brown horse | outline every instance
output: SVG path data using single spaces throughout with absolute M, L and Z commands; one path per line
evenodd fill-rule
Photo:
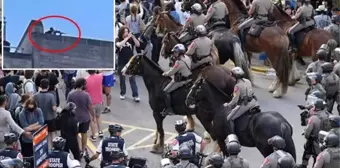
M 332 35 L 327 31 L 322 29 L 311 28 L 307 28 L 296 33 L 295 35 L 298 42 L 297 45 L 297 53 L 292 53 L 292 57 L 293 56 L 299 60 L 303 65 L 305 64 L 303 60 L 302 61 L 302 57 L 312 57 L 313 62 L 314 61 L 318 60 L 317 59 L 316 53 L 322 44 L 326 44 L 328 40 L 332 39 Z M 289 28 L 293 26 L 298 21 L 291 19 L 291 18 L 286 12 L 276 5 L 275 6 L 272 15 L 273 19 L 278 21 L 278 26 L 280 26 L 287 35 Z M 295 75 L 296 74 L 300 74 L 296 72 L 297 70 L 295 60 L 293 63 L 292 72 L 290 73 L 294 74 L 291 76 L 294 80 L 292 81 L 297 81 L 300 77 Z M 293 84 L 295 83 L 290 83 Z
M 170 14 L 169 12 L 165 11 L 166 12 L 161 12 L 156 18 L 155 22 L 156 30 L 156 34 L 159 36 L 163 36 L 168 32 L 174 32 L 179 33 L 182 29 L 182 25 L 176 21 L 175 20 Z
M 279 26 L 270 26 L 263 29 L 259 37 L 254 37 L 249 35 L 245 35 L 245 47 L 249 52 L 253 52 L 257 53 L 261 52 L 265 52 L 272 64 L 272 65 L 276 72 L 276 78 L 269 88 L 269 92 L 273 92 L 273 97 L 278 98 L 287 93 L 288 87 L 288 81 L 290 73 L 291 67 L 291 59 L 288 52 L 289 41 L 286 35 Z M 247 10 L 243 3 L 239 0 L 222 0 L 228 8 L 229 12 L 229 19 L 233 26 L 232 30 L 237 34 L 239 34 L 238 25 L 241 24 L 240 20 L 244 19 L 247 14 Z

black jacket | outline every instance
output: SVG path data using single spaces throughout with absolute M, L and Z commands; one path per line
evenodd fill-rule
M 72 138 L 77 137 L 78 131 L 78 127 L 77 122 L 75 118 L 75 115 L 71 112 L 64 110 L 63 110 L 60 115 L 60 119 L 58 121 L 60 125 L 61 136 L 66 139 L 68 138 Z

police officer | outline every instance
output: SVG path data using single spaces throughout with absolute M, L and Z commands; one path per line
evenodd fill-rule
M 331 33 L 333 38 L 337 41 L 338 45 L 340 45 L 340 15 L 333 15 L 332 18 L 332 23 L 324 29 Z
M 272 13 L 274 5 L 270 0 L 254 0 L 252 3 L 251 7 L 248 12 L 251 17 L 246 20 L 241 24 L 238 27 L 240 33 L 241 39 L 244 39 L 244 29 L 249 28 L 252 24 L 256 24 L 260 22 L 267 21 L 268 21 L 268 15 Z
M 101 141 L 97 148 L 96 154 L 94 155 L 88 160 L 85 162 L 89 163 L 93 160 L 97 159 L 98 158 L 101 153 L 102 155 L 101 168 L 102 168 L 109 165 L 112 161 L 112 158 L 111 153 L 114 148 L 118 148 L 124 152 L 126 159 L 128 156 L 128 154 L 125 145 L 125 140 L 122 138 L 120 136 L 123 129 L 123 127 L 117 124 L 113 125 L 109 125 L 108 130 L 110 134 L 110 137 L 108 137 L 102 140 Z
M 247 160 L 237 155 L 241 152 L 241 146 L 236 135 L 234 134 L 229 134 L 226 140 L 226 151 L 229 155 L 225 160 L 224 164 L 223 165 L 224 168 L 232 168 L 236 167 L 241 168 L 249 168 L 249 164 Z
M 325 147 L 327 147 L 326 149 L 321 152 L 318 156 L 315 164 L 313 168 L 335 168 L 340 166 L 340 154 L 339 141 L 339 137 L 336 135 L 332 133 L 329 133 L 324 139 Z
M 194 30 L 197 26 L 202 25 L 204 25 L 205 17 L 203 13 L 202 12 L 202 6 L 198 3 L 196 3 L 191 6 L 191 14 L 189 18 L 187 20 L 183 28 L 183 32 L 184 31 L 188 28 L 192 30 Z
M 163 116 L 170 115 L 174 114 L 171 104 L 171 92 L 179 88 L 187 83 L 190 78 L 191 72 L 191 60 L 188 56 L 184 55 L 185 51 L 185 46 L 182 44 L 178 44 L 173 47 L 172 52 L 173 52 L 173 56 L 177 59 L 173 67 L 168 71 L 163 73 L 162 75 L 165 76 L 174 76 L 171 82 L 165 87 L 163 91 L 165 95 L 164 98 L 165 105 L 166 107 L 162 113 Z
M 232 73 L 235 78 L 236 78 L 237 82 L 234 88 L 233 98 L 229 103 L 225 103 L 224 106 L 230 109 L 232 109 L 230 113 L 228 114 L 227 119 L 227 125 L 228 123 L 233 134 L 234 132 L 234 120 L 246 113 L 249 110 L 254 107 L 259 106 L 253 91 L 251 82 L 247 79 L 243 78 L 244 74 L 244 72 L 240 67 L 236 67 L 232 69 Z
M 111 165 L 104 167 L 107 168 L 128 168 L 123 164 L 122 163 L 124 158 L 125 157 L 121 155 L 121 150 L 118 148 L 113 148 L 111 152 L 111 155 L 112 161 Z
M 339 77 L 340 77 L 340 61 L 339 63 L 340 57 L 340 48 L 336 48 L 334 51 L 334 60 L 335 58 L 334 62 L 336 63 L 334 67 L 334 70 L 333 70 L 335 74 Z
M 224 161 L 223 157 L 220 153 L 214 152 L 212 153 L 207 157 L 209 157 L 208 160 L 208 166 L 204 167 L 207 168 L 222 168 Z
M 333 133 L 339 137 L 340 137 L 340 116 L 332 115 L 329 117 L 329 120 L 332 128 L 329 132 L 329 133 Z M 339 147 L 340 145 L 340 140 L 339 142 Z
M 314 10 L 312 5 L 310 4 L 310 0 L 305 0 L 303 1 L 302 2 L 302 6 L 298 8 L 298 9 L 295 15 L 291 17 L 293 18 L 291 19 L 296 19 L 298 22 L 291 27 L 288 31 L 288 33 L 291 43 L 291 51 L 296 51 L 295 37 L 294 34 L 303 29 L 314 25 L 315 24 L 313 19 L 315 14 L 314 15 Z
M 320 73 L 318 74 L 322 74 L 322 70 L 321 65 L 326 62 L 325 61 L 327 57 L 327 52 L 325 50 L 319 49 L 316 54 L 318 58 L 318 60 L 309 64 L 306 70 L 306 73 L 315 72 Z
M 6 145 L 6 148 L 0 150 L 0 160 L 9 159 L 13 159 L 15 158 L 23 160 L 22 159 L 22 154 L 15 149 L 14 148 L 19 138 L 17 134 L 13 133 L 6 133 L 4 136 L 4 141 Z
M 213 49 L 213 45 L 214 45 L 213 41 L 206 36 L 207 32 L 206 28 L 202 25 L 198 25 L 195 29 L 195 31 L 198 36 L 190 45 L 188 48 L 188 51 L 184 54 L 191 57 L 192 59 L 192 64 L 191 68 L 192 70 L 202 65 L 207 63 L 211 65 L 213 60 L 212 56 L 211 55 Z
M 228 9 L 225 3 L 220 0 L 211 0 L 212 3 L 209 8 L 207 14 L 205 18 L 205 23 L 207 23 L 210 25 L 218 21 L 222 21 L 226 23 L 227 27 L 230 28 L 229 13 Z
M 24 163 L 21 159 L 12 159 L 8 158 L 8 159 L 1 160 L 0 163 L 0 168 L 25 168 L 26 165 Z
M 339 104 L 340 82 L 340 80 L 338 76 L 333 72 L 334 67 L 332 63 L 327 62 L 321 65 L 323 72 L 324 77 L 323 78 L 322 82 L 321 82 L 326 91 L 326 95 L 327 111 L 330 113 L 332 113 L 334 102 L 337 101 L 338 106 L 338 111 L 340 111 L 339 106 L 340 102 Z
M 293 168 L 296 166 L 294 158 L 288 153 L 284 151 L 284 149 L 286 145 L 285 140 L 281 137 L 277 135 L 268 139 L 268 144 L 273 147 L 274 152 L 265 158 L 265 159 L 262 165 L 261 164 L 261 168 Z
M 325 100 L 326 100 L 326 92 L 321 83 L 322 79 L 322 75 L 318 73 L 314 72 L 310 72 L 312 73 L 307 73 L 306 78 L 306 80 L 309 86 L 305 92 L 306 98 L 305 100 L 307 100 L 308 95 L 310 95 L 316 92 L 317 92 L 321 95 L 318 95 L 319 98 Z
M 328 125 L 329 123 L 328 117 L 329 117 L 325 110 L 326 104 L 323 99 L 315 99 L 313 100 L 315 101 L 311 102 L 313 107 L 310 109 L 309 113 L 310 117 L 308 121 L 307 127 L 304 133 L 304 135 L 307 141 L 306 142 L 304 146 L 304 152 L 302 158 L 302 164 L 298 166 L 300 167 L 298 168 L 305 168 L 307 167 L 310 156 L 313 156 L 314 160 L 316 157 L 321 151 L 319 150 L 321 150 L 317 141 L 318 139 L 318 135 L 321 130 L 325 131 L 329 131 Z
M 68 168 L 81 167 L 79 161 L 75 160 L 72 159 L 70 154 L 66 152 L 63 151 L 63 149 L 65 145 L 66 140 L 61 137 L 55 137 L 52 142 L 53 148 L 53 150 L 48 153 L 49 165 L 50 168 L 56 167 L 61 168 L 59 167 Z
M 199 168 L 194 164 L 189 161 L 194 157 L 191 147 L 190 147 L 186 144 L 182 144 L 179 149 L 178 156 L 180 158 L 180 162 L 174 166 L 176 166 L 176 168 L 184 168 L 182 167 L 189 168 Z
M 193 132 L 186 132 L 186 122 L 182 120 L 177 120 L 175 124 L 175 130 L 177 131 L 178 135 L 173 141 L 171 144 L 173 145 L 173 150 L 175 151 L 179 151 L 180 146 L 184 144 L 190 147 L 193 156 L 197 155 L 196 154 L 196 153 L 201 151 L 202 138 L 195 133 Z M 197 164 L 198 162 L 197 158 L 196 157 L 192 157 L 194 158 L 190 159 L 191 162 Z

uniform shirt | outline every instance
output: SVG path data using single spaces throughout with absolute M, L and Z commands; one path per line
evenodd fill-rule
M 332 96 L 332 97 L 336 95 L 334 94 L 339 94 L 340 92 L 340 80 L 338 76 L 336 74 L 332 72 L 332 73 L 322 75 L 324 76 L 321 82 L 321 83 L 325 89 L 326 91 L 326 95 L 328 96 Z
M 277 168 L 279 159 L 281 158 L 280 154 L 277 153 L 279 152 L 283 153 L 282 154 L 287 156 L 287 155 L 293 160 L 295 159 L 291 156 L 292 155 L 284 151 L 280 150 L 277 151 L 274 151 L 273 153 L 266 157 L 264 161 L 261 166 L 261 168 Z
M 198 168 L 195 164 L 191 163 L 187 160 L 182 160 L 174 166 L 177 168 Z
M 102 160 L 104 160 L 105 159 L 103 153 L 104 152 L 103 149 L 107 148 L 109 151 L 109 148 L 114 148 L 118 147 L 124 152 L 125 156 L 128 156 L 128 152 L 127 152 L 125 143 L 123 138 L 109 137 L 109 139 L 114 139 L 118 140 L 116 141 L 109 141 L 109 143 L 111 144 L 107 145 L 111 147 L 107 147 L 103 146 L 103 140 L 105 144 L 106 143 L 105 140 L 108 140 L 108 138 L 106 138 L 100 141 L 99 145 L 98 146 L 96 151 L 98 154 L 102 154 Z M 119 143 L 121 144 L 118 144 Z
M 327 27 L 324 28 L 324 29 L 332 34 L 332 37 L 336 40 L 339 45 L 340 43 L 340 25 L 334 24 L 333 23 L 331 24 Z
M 249 164 L 248 161 L 239 156 L 232 155 L 228 157 L 224 160 L 223 168 L 232 168 L 236 167 L 249 168 Z
M 54 151 L 52 151 L 48 153 L 49 163 L 49 168 L 57 167 L 58 168 L 69 168 L 74 167 L 74 160 L 72 159 L 70 154 L 66 152 L 62 151 L 52 150 Z
M 185 25 L 184 29 L 186 29 L 188 27 L 192 27 L 194 29 L 199 25 L 204 25 L 205 21 L 205 16 L 204 14 L 198 15 L 194 13 L 190 15 L 190 16 L 185 23 Z
M 203 139 L 195 133 L 193 132 L 188 132 L 181 135 L 178 135 L 172 142 L 172 149 L 175 151 L 179 151 L 180 145 L 182 145 L 184 143 L 188 143 L 189 146 L 191 146 L 194 153 L 192 154 L 195 154 L 201 150 L 202 141 Z
M 269 0 L 254 0 L 252 3 L 251 8 L 249 10 L 249 14 L 256 18 L 257 19 L 267 19 L 269 14 L 273 11 L 273 3 Z
M 299 20 L 302 18 L 300 17 L 305 17 L 308 21 L 308 19 L 312 19 L 313 14 L 314 16 L 314 11 L 313 6 L 309 4 L 310 5 L 303 5 L 300 7 L 298 9 L 296 13 L 292 18 L 295 19 Z
M 328 148 L 326 149 L 318 155 L 317 160 L 313 168 L 335 168 L 339 167 L 340 163 L 340 149 L 339 147 L 335 147 L 333 148 Z
M 1 149 L 0 152 L 0 160 L 9 159 L 16 159 L 14 158 L 22 160 L 23 158 L 22 154 L 14 149 L 12 148 L 4 148 L 6 149 Z
M 203 37 L 199 37 L 194 40 L 190 45 L 188 48 L 188 50 L 185 55 L 192 56 L 194 55 L 198 57 L 208 56 L 211 55 L 211 54 L 213 47 L 214 44 L 212 40 L 205 36 Z
M 314 138 L 314 139 L 318 137 L 319 131 L 322 131 L 320 130 L 327 131 L 329 130 L 323 130 L 321 123 L 322 125 L 322 121 L 321 120 L 318 116 L 318 115 L 322 117 L 323 118 L 328 118 L 328 116 L 325 111 L 317 111 L 312 113 L 314 114 L 308 119 L 308 123 L 305 132 L 305 138 L 307 139 Z
M 320 73 L 318 74 L 322 74 L 322 70 L 321 65 L 326 62 L 322 61 L 318 60 L 318 61 L 313 62 L 310 64 L 308 66 L 306 70 L 306 73 L 315 72 Z
M 238 104 L 240 100 L 245 98 L 246 96 L 250 97 L 254 95 L 254 91 L 253 93 L 251 82 L 247 79 L 243 78 L 244 79 L 239 79 L 235 86 L 234 87 L 233 98 L 228 104 L 229 107 L 233 108 Z
M 185 56 L 180 56 L 180 59 L 176 61 L 174 65 L 169 71 L 165 72 L 164 71 L 164 76 L 171 76 L 176 74 L 177 73 L 182 73 L 180 74 L 184 77 L 187 77 L 191 75 L 191 69 L 190 71 L 191 64 L 191 60 L 188 56 L 184 55 Z
M 206 16 L 206 21 L 210 20 L 211 18 L 217 20 L 225 18 L 225 16 L 229 14 L 228 8 L 226 7 L 225 3 L 224 3 L 220 1 L 218 1 L 214 2 L 209 8 Z

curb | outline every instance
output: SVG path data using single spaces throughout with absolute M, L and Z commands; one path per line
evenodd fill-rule
M 271 70 L 270 69 L 266 67 L 256 66 L 251 66 L 251 70 L 257 72 L 263 73 L 267 73 Z

